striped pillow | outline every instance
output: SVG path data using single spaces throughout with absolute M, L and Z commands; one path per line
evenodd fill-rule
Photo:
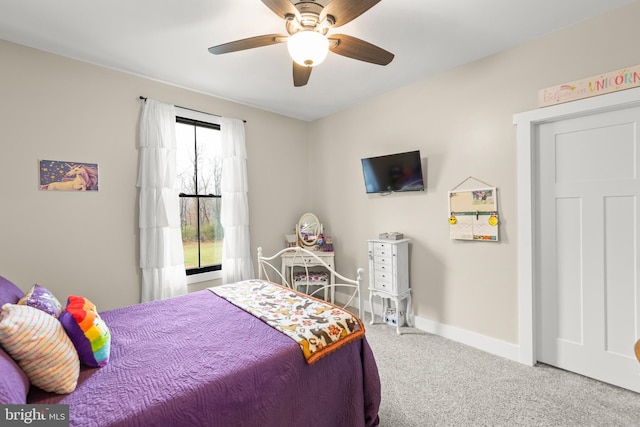
M 27 375 L 32 385 L 36 386 L 46 391 L 62 394 L 69 393 L 76 389 L 80 365 L 78 355 L 71 341 L 59 321 L 54 317 L 38 309 L 29 306 L 12 304 L 3 304 L 0 314 L 0 343 L 3 347 L 21 367 Z

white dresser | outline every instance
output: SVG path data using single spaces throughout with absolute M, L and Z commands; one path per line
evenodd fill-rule
M 372 313 L 371 325 L 375 320 L 374 297 L 381 297 L 383 310 L 382 318 L 385 314 L 385 310 L 389 307 L 389 299 L 395 302 L 397 334 L 400 334 L 400 327 L 404 322 L 409 323 L 409 311 L 411 307 L 411 291 L 409 283 L 409 258 L 408 247 L 409 239 L 394 240 L 382 239 L 369 239 L 368 244 L 369 266 L 369 300 Z M 406 308 L 402 314 L 403 307 L 400 303 L 406 299 Z

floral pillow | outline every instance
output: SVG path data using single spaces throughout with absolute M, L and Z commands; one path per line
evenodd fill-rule
M 107 364 L 109 359 L 111 338 L 109 329 L 98 313 L 95 305 L 89 300 L 83 297 L 77 296 L 69 296 L 67 304 L 59 319 L 77 351 L 81 362 L 90 367 L 101 367 Z
M 46 288 L 37 284 L 32 287 L 33 288 L 22 297 L 18 303 L 20 305 L 27 305 L 43 311 L 57 318 L 60 314 L 62 310 L 62 306 L 58 299 Z

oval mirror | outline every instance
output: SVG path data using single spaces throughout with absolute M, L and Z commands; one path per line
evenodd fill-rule
M 318 218 L 314 214 L 310 213 L 306 213 L 301 216 L 297 228 L 297 232 L 300 243 L 304 246 L 312 246 L 316 244 L 319 236 L 321 227 Z

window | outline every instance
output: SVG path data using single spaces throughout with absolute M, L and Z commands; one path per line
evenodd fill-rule
M 220 220 L 221 190 L 220 186 L 222 169 L 220 130 L 219 124 L 178 116 L 176 120 L 177 164 L 176 177 L 180 194 L 180 207 L 181 227 L 186 273 L 190 275 L 218 270 L 221 270 L 223 231 Z

